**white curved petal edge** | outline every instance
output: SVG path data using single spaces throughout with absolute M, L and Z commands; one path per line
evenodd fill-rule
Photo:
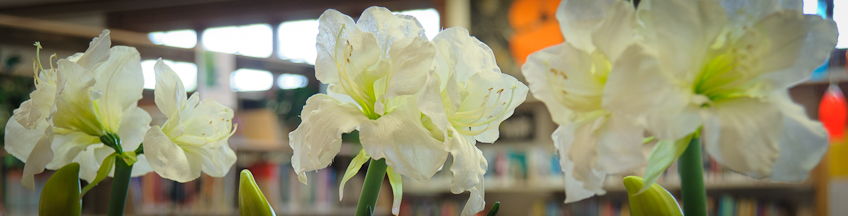
M 570 203 L 582 200 L 597 195 L 602 195 L 606 193 L 603 189 L 603 183 L 607 174 L 591 165 L 597 156 L 597 152 L 595 151 L 596 139 L 592 134 L 594 128 L 598 127 L 598 121 L 590 121 L 580 124 L 574 124 L 562 125 L 553 133 L 552 138 L 560 156 L 560 164 L 564 173 L 566 198 L 565 203 Z
M 433 137 L 427 128 L 423 125 L 420 112 L 416 108 L 416 104 L 405 104 L 404 106 L 375 120 L 370 120 L 362 122 L 359 129 L 360 133 L 360 140 L 365 151 L 375 160 L 385 158 L 387 165 L 393 167 L 395 171 L 407 177 L 419 180 L 427 180 L 442 167 L 448 155 L 448 147 L 441 141 Z
M 147 133 L 144 140 L 145 155 L 151 168 L 158 174 L 164 178 L 180 182 L 187 182 L 195 179 L 199 177 L 201 173 L 201 161 L 197 161 L 201 158 L 194 158 L 189 155 L 166 135 L 162 131 L 158 126 L 153 126 Z
M 301 113 L 302 122 L 297 128 L 289 134 L 289 144 L 293 150 L 292 159 L 292 165 L 299 178 L 302 183 L 306 183 L 306 177 L 305 172 L 310 171 L 317 170 L 328 166 L 341 149 L 341 135 L 352 131 L 367 119 L 357 108 L 349 104 L 343 104 L 328 95 L 322 94 L 316 94 L 308 99 Z

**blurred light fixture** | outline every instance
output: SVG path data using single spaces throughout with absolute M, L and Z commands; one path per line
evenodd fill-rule
M 318 34 L 319 21 L 314 19 L 312 20 L 305 20 L 289 21 L 281 23 L 278 28 L 279 56 L 282 59 L 290 60 L 294 62 L 306 63 L 314 65 L 317 56 L 316 45 L 316 38 Z
M 212 51 L 236 54 L 254 57 L 267 57 L 271 55 L 272 51 L 273 37 L 271 25 L 265 24 L 251 24 L 253 25 L 215 27 L 206 29 L 202 34 L 202 43 L 205 49 Z
M 279 75 L 277 81 L 277 86 L 281 89 L 294 89 L 306 87 L 308 84 L 308 78 L 305 76 L 298 74 L 284 74 L 286 73 Z
M 198 71 L 196 63 L 186 62 L 182 62 L 167 60 L 162 60 L 175 71 L 182 82 L 184 86 L 188 92 L 196 90 L 197 84 L 197 73 Z M 143 73 L 144 81 L 144 89 L 154 89 L 156 81 L 154 67 L 157 60 L 143 60 L 141 63 Z
M 230 83 L 231 89 L 238 92 L 261 91 L 269 90 L 273 85 L 273 76 L 271 72 L 265 70 L 251 69 L 242 68 L 235 71 L 231 74 Z
M 195 31 L 190 29 L 183 29 L 181 30 L 162 31 L 156 32 L 152 32 L 148 34 L 150 41 L 155 44 L 175 47 L 186 48 L 192 48 L 196 46 L 197 42 L 197 35 Z

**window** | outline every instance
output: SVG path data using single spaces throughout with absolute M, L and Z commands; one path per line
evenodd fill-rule
M 318 20 L 298 20 L 296 21 L 289 21 L 281 23 L 278 28 L 279 54 L 279 58 L 296 62 L 314 64 L 317 57 L 316 44 L 316 38 L 318 34 Z
M 177 30 L 156 32 L 152 32 L 148 34 L 150 41 L 155 44 L 160 45 L 170 46 L 184 48 L 192 48 L 196 46 L 197 42 L 197 36 L 195 31 L 190 29 L 186 29 L 182 30 Z
M 398 12 L 400 14 L 412 16 L 416 18 L 422 26 L 424 30 L 427 37 L 432 40 L 436 36 L 440 30 L 440 17 L 438 11 L 432 8 L 427 9 L 421 9 L 404 11 Z
M 198 69 L 195 63 L 188 62 L 178 62 L 167 60 L 163 60 L 164 63 L 168 65 L 171 69 L 175 71 L 182 82 L 187 91 L 194 91 L 197 87 L 197 75 Z M 144 88 L 149 89 L 154 89 L 156 84 L 154 65 L 155 67 L 156 60 L 145 60 L 141 62 L 143 72 L 144 82 Z
M 277 82 L 277 86 L 281 89 L 294 89 L 306 87 L 308 83 L 308 78 L 302 75 L 298 74 L 282 74 L 278 76 Z
M 833 13 L 833 18 L 836 23 L 838 30 L 837 48 L 841 48 L 843 49 L 848 48 L 848 0 L 834 0 L 833 2 L 834 6 L 833 10 L 834 14 Z
M 205 30 L 202 35 L 202 44 L 207 50 L 219 52 L 236 54 L 254 57 L 267 57 L 271 55 L 272 51 L 273 38 L 271 26 L 267 24 L 252 24 L 254 25 L 232 26 L 227 26 L 211 28 Z
M 265 70 L 249 69 L 242 68 L 234 71 L 231 75 L 230 81 L 231 89 L 238 92 L 258 91 L 262 91 L 269 90 L 273 85 L 273 76 L 271 72 Z

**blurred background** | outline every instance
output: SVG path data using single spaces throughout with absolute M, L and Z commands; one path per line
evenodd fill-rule
M 0 0 L 0 128 L 33 88 L 31 64 L 36 53 L 32 42 L 39 41 L 44 45 L 42 60 L 55 53 L 61 58 L 86 49 L 90 40 L 105 28 L 112 29 L 113 44 L 136 46 L 142 54 L 146 90 L 140 105 L 153 114 L 154 122 L 163 120 L 153 102 L 154 60 L 162 58 L 173 67 L 189 90 L 234 108 L 239 128 L 229 143 L 238 155 L 237 163 L 226 178 L 202 177 L 194 182 L 180 183 L 163 179 L 154 173 L 132 179 L 127 212 L 132 215 L 237 215 L 237 170 L 250 169 L 279 215 L 349 215 L 353 212 L 362 182 L 363 173 L 348 182 L 344 199 L 338 197 L 338 184 L 347 165 L 360 148 L 356 134 L 346 134 L 341 153 L 329 168 L 311 173 L 309 185 L 299 184 L 291 167 L 287 134 L 300 123 L 299 115 L 306 98 L 325 89 L 314 77 L 315 43 L 319 15 L 330 7 L 356 18 L 365 8 L 375 5 L 416 17 L 431 39 L 441 29 L 457 26 L 464 27 L 492 48 L 503 71 L 522 80 L 519 69 L 528 54 L 563 41 L 555 16 L 558 0 L 311 0 L 25 0 Z M 501 125 L 501 139 L 493 144 L 479 144 L 489 163 L 486 179 L 486 204 L 502 201 L 502 215 L 627 215 L 626 195 L 618 177 L 607 178 L 607 195 L 565 205 L 562 175 L 550 135 L 556 127 L 543 104 L 532 97 L 517 109 L 516 114 Z M 799 183 L 778 183 L 755 180 L 726 170 L 707 157 L 704 162 L 711 215 L 847 215 L 848 209 L 848 144 L 833 142 L 828 154 L 807 181 Z M 791 89 L 792 98 L 805 106 L 812 118 L 835 118 L 841 134 L 845 124 L 844 98 L 832 91 L 829 97 L 822 97 L 831 84 L 848 89 L 845 50 L 848 46 L 848 0 L 804 0 L 804 12 L 835 19 L 842 34 L 832 58 L 811 74 L 811 79 Z M 469 195 L 449 193 L 449 174 L 442 171 L 426 183 L 405 180 L 401 215 L 458 215 Z M 0 172 L 0 215 L 37 215 L 39 187 L 33 192 L 20 186 L 23 163 L 3 151 Z M 86 215 L 105 215 L 109 184 L 108 180 L 84 197 L 83 210 Z M 659 181 L 674 194 L 680 195 L 676 167 L 672 167 Z M 379 203 L 378 215 L 390 215 L 391 195 L 386 181 Z M 51 172 L 37 176 L 37 185 L 43 185 Z

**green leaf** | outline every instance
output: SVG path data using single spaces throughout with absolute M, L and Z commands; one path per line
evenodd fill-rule
M 240 172 L 239 193 L 238 201 L 239 205 L 240 215 L 245 216 L 272 216 L 276 214 L 257 185 L 250 171 L 245 169 Z
M 79 174 L 80 166 L 78 163 L 71 163 L 57 170 L 47 181 L 41 193 L 39 204 L 39 216 L 79 216 L 81 213 L 81 202 Z
M 667 216 L 681 216 L 683 215 L 677 202 L 670 193 L 659 185 L 654 183 L 649 185 L 646 185 L 642 178 L 635 176 L 628 176 L 623 179 L 623 183 L 627 191 L 628 195 L 630 215 L 633 216 L 654 216 L 658 215 Z M 644 187 L 648 189 L 643 191 L 642 191 Z
M 487 212 L 487 216 L 493 216 L 497 215 L 498 211 L 499 211 L 500 203 L 499 201 L 496 201 L 492 206 L 488 213 Z
M 688 145 L 693 136 L 690 135 L 682 139 L 675 141 L 665 140 L 661 140 L 655 145 L 650 154 L 648 160 L 648 164 L 645 171 L 644 178 L 647 186 L 641 190 L 646 190 L 648 185 L 655 183 L 657 178 L 681 155 Z
M 356 175 L 361 168 L 370 158 L 364 150 L 363 148 L 353 159 L 347 168 L 345 172 L 342 180 L 339 187 L 339 201 L 341 201 L 343 197 L 343 193 L 346 182 L 350 179 Z
M 394 215 L 398 215 L 403 193 L 403 187 L 402 178 L 399 173 L 394 172 L 392 167 L 388 167 L 386 172 L 393 192 L 393 201 L 392 212 Z
M 82 196 L 92 189 L 108 176 L 111 171 L 115 163 L 115 159 L 118 154 L 114 153 L 106 157 L 102 162 L 97 172 L 94 180 L 84 187 L 82 191 Z

